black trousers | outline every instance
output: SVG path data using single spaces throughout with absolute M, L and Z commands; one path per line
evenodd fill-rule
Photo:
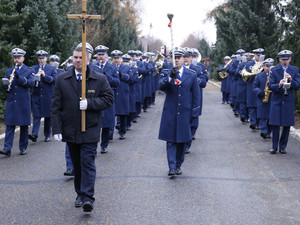
M 97 142 L 95 143 L 78 144 L 72 143 L 67 143 L 72 161 L 74 169 L 74 176 L 75 174 L 74 185 L 77 195 L 82 198 L 82 202 L 89 201 L 92 203 L 94 202 L 94 190 L 96 175 L 95 156 L 95 152 L 97 148 Z

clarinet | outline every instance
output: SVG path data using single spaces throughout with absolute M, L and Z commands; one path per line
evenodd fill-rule
M 9 82 L 7 91 L 8 93 L 11 89 L 11 86 L 14 79 L 14 75 L 17 67 L 19 65 L 16 63 L 14 68 L 10 76 L 9 77 Z

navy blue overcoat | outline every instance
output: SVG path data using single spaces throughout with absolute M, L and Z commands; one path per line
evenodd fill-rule
M 191 118 L 197 118 L 199 114 L 200 105 L 199 86 L 196 74 L 187 68 L 183 68 L 183 72 L 180 85 L 175 85 L 174 78 L 169 82 L 170 76 L 162 76 L 159 81 L 158 88 L 166 93 L 161 120 L 159 132 L 159 139 L 170 142 L 177 143 L 184 143 L 192 140 L 191 128 L 190 127 Z
M 18 80 L 14 79 L 12 82 L 10 91 L 7 94 L 6 100 L 5 123 L 8 126 L 27 126 L 31 124 L 31 103 L 29 87 L 31 89 L 34 85 L 34 78 L 32 74 L 32 69 L 23 64 L 19 71 L 19 76 Z M 12 68 L 7 69 L 5 74 L 5 78 L 9 78 L 14 68 L 15 67 L 10 67 Z M 8 85 L 2 85 L 5 90 L 8 90 Z
M 41 81 L 37 83 L 39 84 L 34 86 L 32 96 L 32 109 L 33 117 L 50 117 L 51 115 L 51 99 L 54 87 L 55 82 L 57 78 L 56 68 L 47 64 L 46 63 L 43 69 L 45 72 L 45 77 L 41 77 Z M 39 70 L 40 66 L 39 65 L 35 65 L 31 68 L 33 69 L 33 73 L 37 74 Z
M 269 124 L 279 126 L 293 126 L 295 122 L 295 105 L 294 90 L 298 90 L 300 88 L 300 84 L 299 69 L 296 67 L 289 65 L 286 72 L 290 74 L 292 78 L 291 87 L 288 91 L 288 96 L 284 96 L 284 91 L 283 87 L 279 87 L 279 83 L 282 78 L 283 80 L 284 72 L 281 64 L 271 69 L 271 73 L 269 81 L 269 87 L 272 91 L 271 104 L 270 109 Z

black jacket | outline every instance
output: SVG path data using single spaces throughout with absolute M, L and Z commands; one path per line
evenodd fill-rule
M 79 103 L 81 95 L 81 82 L 77 81 L 74 67 L 73 69 L 61 74 L 57 79 L 52 97 L 51 114 L 52 130 L 53 134 L 62 134 L 63 140 L 65 142 L 75 143 L 79 144 L 84 143 L 92 143 L 99 142 L 100 136 L 101 114 L 101 110 L 107 109 L 113 105 L 114 99 L 110 86 L 105 75 L 96 72 L 88 67 L 87 69 L 86 82 L 86 98 L 88 103 L 86 113 L 86 132 L 81 132 L 81 111 L 79 108 Z

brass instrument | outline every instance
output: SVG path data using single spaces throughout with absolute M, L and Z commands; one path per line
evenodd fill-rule
M 155 64 L 156 70 L 153 74 L 153 76 L 156 76 L 159 71 L 163 65 L 162 61 L 161 63 L 160 60 L 166 58 L 158 51 L 157 50 L 157 54 L 154 60 Z
M 10 76 L 9 77 L 9 82 L 7 91 L 8 93 L 11 89 L 11 86 L 14 79 L 14 75 L 17 67 L 19 65 L 16 63 L 14 68 Z
M 263 100 L 262 98 L 263 103 L 268 103 L 270 95 L 272 91 L 271 90 L 268 86 L 269 82 L 269 78 L 271 74 L 271 68 L 274 68 L 272 67 L 274 66 L 270 67 L 270 70 L 268 75 L 267 78 L 264 91 L 264 95 Z
M 259 73 L 263 71 L 263 65 L 262 67 L 263 63 L 261 62 L 255 62 L 255 63 L 252 67 L 250 72 L 247 71 L 246 68 L 243 69 L 241 73 L 242 77 L 245 82 L 247 82 L 251 76 L 254 76 Z
M 225 79 L 229 74 L 229 73 L 225 71 L 225 70 L 232 61 L 232 58 L 229 62 L 228 60 L 228 64 L 227 62 L 226 64 L 218 74 L 221 79 Z

